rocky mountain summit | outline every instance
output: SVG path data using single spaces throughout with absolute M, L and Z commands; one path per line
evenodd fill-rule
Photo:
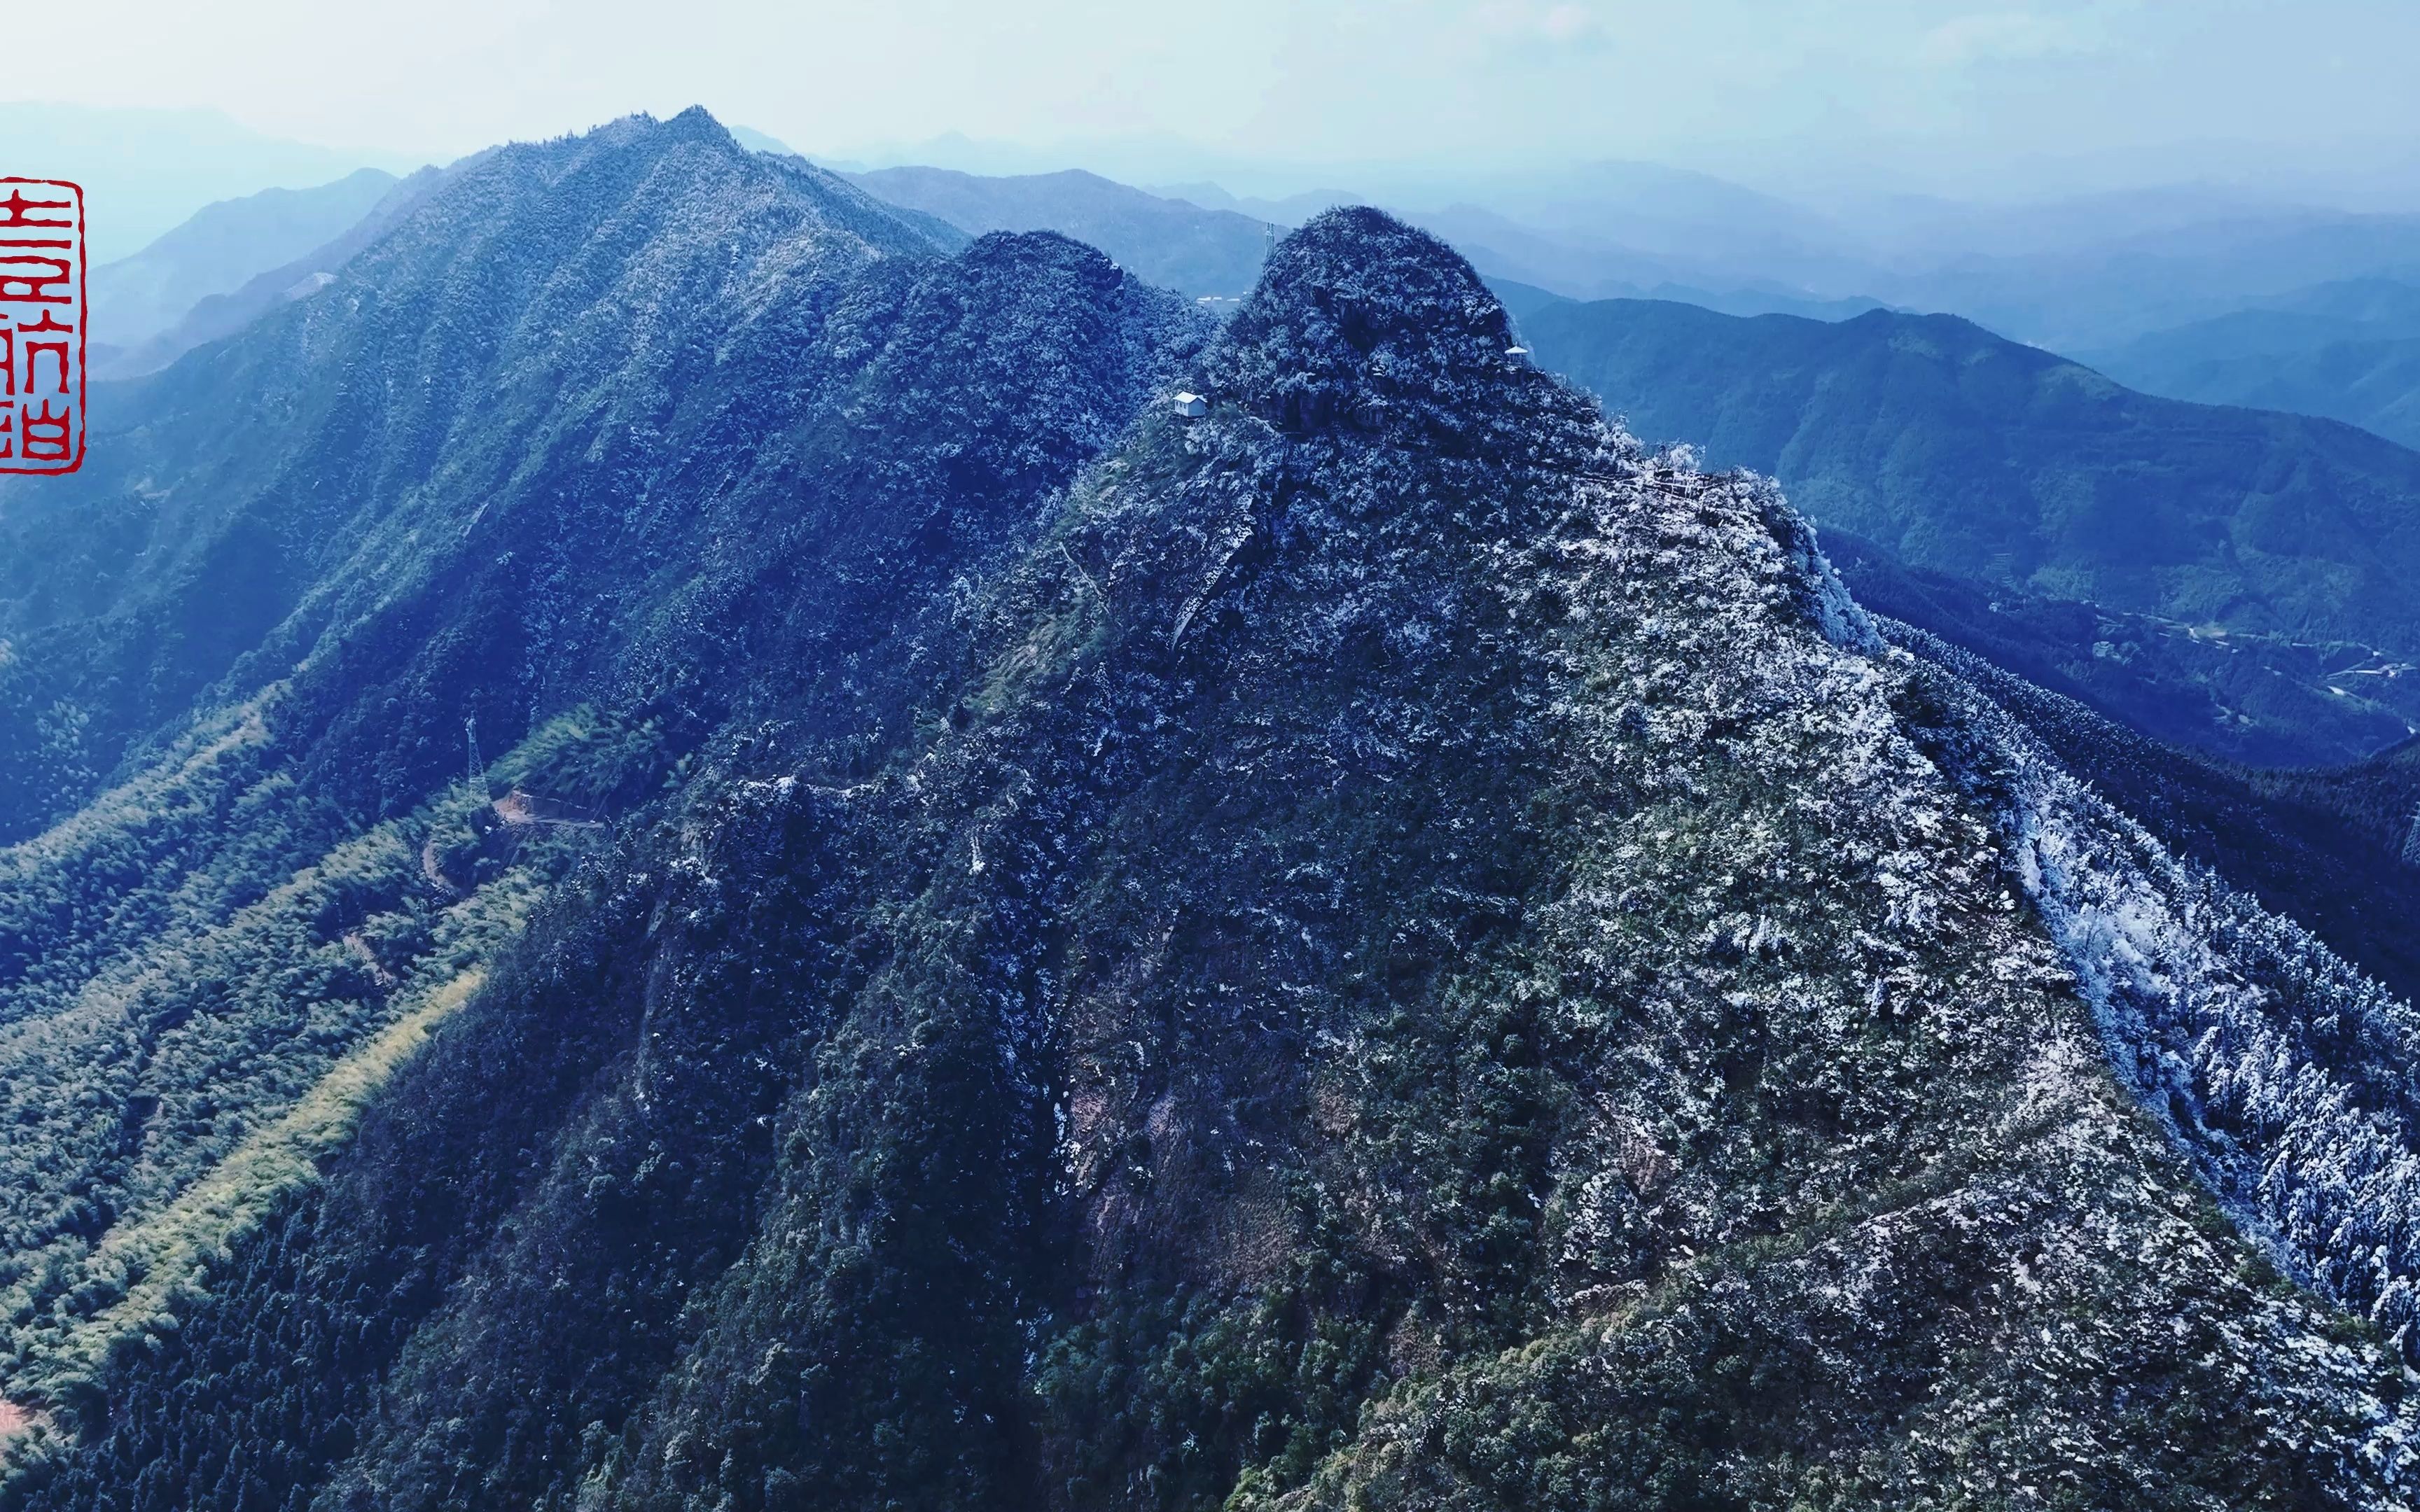
M 1773 485 L 1648 450 L 1516 350 L 1501 304 L 1447 247 L 1373 210 L 1332 211 L 1290 237 L 1223 330 L 1058 237 L 987 237 L 958 253 L 689 116 L 507 153 L 444 188 L 326 292 L 151 380 L 142 447 L 76 525 L 0 495 L 0 528 L 86 574 L 11 590 L 35 660 L 11 739 L 52 740 L 71 695 L 108 736 L 0 862 L 0 1060 L 10 1103 L 0 1395 L 16 1407 L 3 1504 L 29 1507 L 2403 1507 L 2412 1495 L 2413 1014 L 2313 938 L 2172 853 L 2073 774 L 2034 704 L 1856 607 Z M 328 382 L 284 390 L 270 459 L 180 428 L 221 374 L 258 374 L 331 351 Z M 152 569 L 160 542 L 286 584 L 278 614 L 206 648 L 158 628 L 203 623 L 209 574 Z M 473 278 L 446 263 L 478 215 L 561 232 L 486 242 Z M 598 186 L 691 185 L 701 202 L 659 219 Z M 458 346 L 480 357 L 458 385 L 415 382 Z

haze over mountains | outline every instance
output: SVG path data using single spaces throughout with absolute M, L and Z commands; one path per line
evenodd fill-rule
M 1252 198 L 1203 182 L 1148 192 L 1076 171 L 1001 176 L 907 164 L 871 170 L 897 200 L 964 230 L 1055 229 L 1099 245 L 1153 280 L 1199 297 L 1233 299 L 1257 271 L 1262 226 L 1291 226 L 1332 205 L 1372 200 L 1445 237 L 1493 279 L 1528 283 L 1573 299 L 1645 298 L 1678 301 L 1734 314 L 1786 313 L 1836 320 L 1879 306 L 1962 315 L 2000 334 L 2076 357 L 2147 393 L 2339 418 L 2410 441 L 2409 322 L 2329 312 L 2344 289 L 2383 288 L 2420 270 L 2420 217 L 2313 207 L 2209 187 L 2155 188 L 2008 206 L 1867 192 L 1809 206 L 1697 173 L 1621 161 L 1480 177 L 1364 167 L 1373 184 Z M 932 144 L 952 163 L 992 163 L 975 144 Z M 742 131 L 750 148 L 788 152 L 785 143 Z M 259 267 L 284 266 L 298 248 Z
M 853 181 L 888 202 L 930 214 L 972 236 L 998 231 L 1054 230 L 1102 249 L 1144 280 L 1194 296 L 1236 301 L 1255 282 L 1267 251 L 1267 223 L 1225 210 L 1209 210 L 1148 194 L 1078 170 L 1027 177 L 989 178 L 932 168 L 898 167 L 851 175 Z
M 2109 351 L 2086 354 L 2089 363 L 2135 387 L 2174 397 L 2322 415 L 2356 424 L 2408 445 L 2420 445 L 2420 284 L 2368 279 L 2320 285 L 2258 301 L 2226 315 L 2145 335 Z
M 1535 284 L 1574 299 L 1666 296 L 1741 314 L 1778 311 L 1836 319 L 1878 305 L 1960 314 L 2010 338 L 2067 352 L 2102 351 L 2158 329 L 2226 314 L 2332 281 L 2398 277 L 2420 269 L 2420 215 L 2358 213 L 2188 188 L 2005 206 L 1892 197 L 1812 208 L 1700 174 L 1620 162 L 1495 179 L 1448 192 L 1405 178 L 1368 189 L 1330 188 L 1284 198 L 1240 199 L 1212 184 L 1165 188 L 1158 194 L 1289 226 L 1333 204 L 1376 203 L 1454 241 L 1490 277 Z M 1000 195 L 1043 176 L 986 179 Z
M 2350 620 L 2302 622 L 2226 585 L 2276 575 L 2260 564 L 2180 586 L 2197 568 L 2153 566 L 2106 525 L 2109 510 L 2134 513 L 2152 479 L 2198 518 L 2236 517 L 2252 500 L 2272 517 L 2303 496 L 2345 510 L 2337 551 L 2366 552 L 2361 497 L 2394 499 L 2411 467 L 2406 454 L 2288 421 L 2211 415 L 2106 390 L 2058 363 L 1969 330 L 1950 345 L 2100 394 L 2050 415 L 2037 379 L 1994 387 L 1939 371 L 1903 394 L 1893 387 L 1928 370 L 1909 355 L 1927 341 L 1907 321 L 1854 324 L 1829 337 L 1808 324 L 1690 323 L 1683 309 L 1656 311 L 1668 332 L 1643 336 L 1649 306 L 1606 305 L 1632 348 L 1617 361 L 1604 354 L 1605 332 L 1575 343 L 1560 334 L 1578 312 L 1559 312 L 1542 354 L 1657 435 L 1712 444 L 1714 457 L 1776 471 L 1817 518 L 1874 541 L 1847 554 L 1862 582 L 1924 625 L 2170 740 L 2257 762 L 2329 763 L 2369 753 L 2420 722 L 2420 685 L 2402 678 L 2404 610 L 2343 598 Z M 1150 193 L 1079 172 L 1007 178 L 902 167 L 855 176 L 943 240 L 1003 229 L 1053 229 L 1100 246 L 1138 275 L 1224 309 L 1257 275 L 1273 223 Z M 1578 179 L 1508 181 L 1502 198 L 1552 232 L 1466 207 L 1420 218 L 1454 238 L 1483 270 L 1532 271 L 1542 256 L 1566 286 L 1604 286 L 1605 262 L 1571 238 L 1620 234 L 1668 259 L 1699 242 L 1725 245 L 1736 267 L 1826 235 L 1821 217 L 1702 177 L 1615 163 Z M 2209 379 L 2214 363 L 2252 363 L 2281 408 L 2391 424 L 2403 403 L 2390 342 L 2355 346 L 2381 355 L 2345 393 L 2293 391 L 2285 354 L 2345 367 L 2345 332 L 2398 333 L 2410 316 L 2409 285 L 2373 279 L 2299 291 L 2097 359 L 2163 393 L 2245 399 Z M 317 285 L 426 186 L 416 178 L 357 227 L 206 301 L 137 349 L 102 352 L 102 374 L 148 372 Z M 2013 255 L 2074 257 L 2097 237 L 2179 238 L 2236 205 L 2210 194 L 2176 194 L 2000 218 L 1992 224 Z M 2047 509 L 2071 538 L 2171 580 L 2160 593 L 2112 583 L 2014 540 L 1981 539 Z M 1787 310 L 1838 321 L 1870 301 L 1814 301 L 1770 284 L 1722 292 L 1661 284 L 1670 301 L 1743 314 Z M 1901 203 L 1885 224 L 1904 246 L 1947 245 L 1957 230 L 1943 207 Z M 1494 285 L 1523 322 L 1561 302 L 1559 294 L 1497 277 Z M 1781 384 L 1772 391 L 1703 393 L 1705 375 Z M 1842 452 L 1852 432 L 1888 439 L 1888 458 Z M 1759 221 L 1763 240 L 1724 242 L 1721 225 Z M 2098 515 L 2074 503 L 2076 480 L 2106 496 Z M 250 259 L 287 258 L 291 243 L 262 238 Z M 260 214 L 249 202 L 212 211 L 224 225 Z M 191 234 L 146 255 L 174 268 Z M 784 144 L 743 131 L 743 146 L 786 156 Z M 1675 270 L 1621 253 L 1643 277 Z M 1832 451 L 1822 455 L 1788 440 L 1795 432 Z M 1900 568 L 1936 575 L 1920 592 Z M 1558 198 L 1592 188 L 1596 203 Z
M 336 180 L 365 168 L 408 173 L 420 161 L 403 153 L 329 147 L 288 141 L 253 130 L 216 111 L 85 107 L 43 101 L 0 101 L 0 141 L 9 147 L 9 174 L 73 179 L 85 187 L 89 202 L 87 255 L 96 267 L 132 256 L 212 203 L 247 196 L 272 188 L 302 190 Z
M 2411 444 L 2420 380 L 2412 372 L 2410 277 L 2420 272 L 2420 217 L 2307 208 L 2200 189 L 2100 194 L 2031 206 L 1959 205 L 1898 196 L 1821 212 L 1699 174 L 1610 162 L 1554 175 L 1509 176 L 1486 188 L 1484 201 L 1432 199 L 1409 185 L 1373 199 L 1449 239 L 1492 279 L 1533 285 L 1571 299 L 1659 298 L 1737 315 L 1780 313 L 1839 320 L 1879 306 L 1955 313 L 2012 339 L 2071 354 L 2149 393 L 2341 419 Z M 1199 295 L 1232 293 L 1254 265 L 1249 229 L 1226 215 L 1292 226 L 1323 208 L 1369 197 L 1338 189 L 1247 201 L 1210 184 L 1171 187 L 1156 197 L 1089 176 L 987 177 L 932 169 L 879 169 L 900 202 L 941 212 L 963 229 L 1050 228 L 1095 241 L 1159 281 Z M 1189 216 L 1170 200 L 1188 201 L 1206 213 Z
M 332 242 L 364 220 L 398 180 L 391 174 L 365 168 L 331 182 L 302 190 L 269 189 L 243 198 L 211 204 L 131 257 L 101 264 L 91 271 L 92 299 L 107 312 L 104 325 L 91 339 L 114 349 L 132 349 L 175 325 L 206 298 L 230 292 L 259 274 Z

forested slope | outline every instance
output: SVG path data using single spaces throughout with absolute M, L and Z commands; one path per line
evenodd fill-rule
M 221 703 L 288 675 L 332 628 L 428 594 L 441 572 L 513 580 L 520 593 L 478 592 L 458 579 L 448 614 L 495 626 L 456 655 L 526 656 L 492 637 L 543 620 L 543 553 L 562 547 L 561 532 L 479 514 L 483 501 L 549 494 L 558 515 L 597 492 L 672 420 L 697 379 L 737 355 L 722 344 L 780 295 L 812 309 L 840 275 L 932 245 L 872 200 L 830 177 L 740 153 L 702 112 L 665 124 L 623 122 L 576 141 L 496 150 L 454 168 L 446 190 L 344 267 L 339 282 L 160 375 L 108 390 L 91 464 L 56 488 L 0 491 L 0 754 L 35 779 L 0 795 L 0 837 L 16 838 L 89 795 L 140 735 L 173 724 L 206 688 Z M 458 752 L 460 722 L 491 679 L 445 673 L 472 701 L 411 699 L 379 734 L 380 768 L 421 761 L 400 783 L 411 794 Z M 642 499 L 615 499 L 622 530 L 640 530 Z M 527 685 L 549 670 L 524 663 L 513 674 Z M 370 638 L 389 655 L 406 637 Z
M 330 290 L 130 392 L 121 449 L 73 498 L 19 493 L 0 503 L 30 562 L 17 612 L 18 740 L 34 742 L 71 693 L 85 759 L 48 768 L 86 791 L 119 749 L 119 779 L 76 815 L 0 853 L 0 997 L 19 1120 L 9 1260 L 11 1393 L 57 1423 L 98 1426 L 93 1382 L 221 1247 L 282 1210 L 410 1044 L 389 1038 L 460 1007 L 502 942 L 528 925 L 549 883 L 613 837 L 585 825 L 517 824 L 488 799 L 527 791 L 549 816 L 612 821 L 677 787 L 708 731 L 760 727 L 742 709 L 834 709 L 878 745 L 910 688 L 948 671 L 914 656 L 918 619 L 946 620 L 954 578 L 1012 540 L 1073 468 L 1121 429 L 1161 363 L 1197 340 L 1197 317 L 1063 239 L 998 238 L 947 259 L 845 184 L 749 158 L 700 114 L 480 160 Z M 535 1066 L 506 1068 L 519 1116 L 551 1116 Z M 466 718 L 491 761 L 481 787 L 465 789 Z M 473 1161 L 441 1179 L 476 1188 Z
M 1712 465 L 1750 467 L 1776 477 L 1811 518 L 1865 535 L 1910 564 L 2180 622 L 2360 643 L 2408 656 L 2420 645 L 2420 454 L 2334 421 L 2180 402 L 2133 393 L 2086 368 L 1952 317 L 1878 311 L 1833 323 L 1776 315 L 1742 319 L 1671 302 L 1611 301 L 1546 304 L 1521 322 L 1542 363 L 1586 387 L 1645 436 L 1700 446 Z
M 2126 729 L 2209 760 L 2257 767 L 2324 769 L 2363 760 L 2408 739 L 2420 721 L 2420 666 L 2357 641 L 2315 640 L 2275 633 L 2236 633 L 2032 593 L 2002 583 L 1916 567 L 1849 531 L 1824 529 L 1823 549 L 1857 599 L 1869 609 L 1919 626 L 2039 687 L 2080 700 Z
M 1771 484 L 1649 451 L 1515 351 L 1502 306 L 1444 245 L 1367 209 L 1325 215 L 1287 240 L 1222 332 L 1059 238 L 988 238 L 946 258 L 690 116 L 507 153 L 421 213 L 569 216 L 590 163 L 711 200 L 667 222 L 610 208 L 520 282 L 530 311 L 460 411 L 498 417 L 466 453 L 413 396 L 362 409 L 409 438 L 345 464 L 357 495 L 276 621 L 222 656 L 117 626 L 201 609 L 178 579 L 91 571 L 74 614 L 16 610 L 75 665 L 180 677 L 205 711 L 119 714 L 122 785 L 7 854 L 19 950 L 5 1070 L 110 1076 L 20 1098 L 1 1396 L 19 1410 L 2 1502 L 23 1507 L 2402 1506 L 2412 1485 L 2411 1010 L 2133 826 L 1972 681 L 1885 643 Z M 719 299 L 660 304 L 582 270 L 719 269 L 737 223 L 773 228 Z M 182 541 L 174 469 L 192 443 L 118 500 L 129 536 Z M 269 362 L 322 315 L 307 307 L 178 366 Z M 425 323 L 474 338 L 494 276 L 435 281 Z M 279 423 L 354 458 L 344 408 Z M 459 719 L 475 712 L 495 767 L 458 781 Z M 245 562 L 227 517 L 197 506 L 191 536 Z M 1196 422 L 1151 401 L 1182 385 L 1211 400 Z M 2178 968 L 2126 976 L 2119 939 Z

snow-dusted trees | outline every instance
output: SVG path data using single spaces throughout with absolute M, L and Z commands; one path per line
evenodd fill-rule
M 2114 1068 L 2180 1143 L 2238 1217 L 2273 1240 L 2288 1267 L 2381 1325 L 2411 1353 L 2420 1289 L 2420 1012 L 2356 971 L 2302 926 L 2273 914 L 2209 871 L 2179 860 L 2148 831 L 2065 770 L 2025 727 L 1971 691 L 1967 712 L 1985 747 L 2024 885 L 2097 1012 Z

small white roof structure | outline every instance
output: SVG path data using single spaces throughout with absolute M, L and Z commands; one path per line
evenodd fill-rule
M 1187 418 L 1198 418 L 1206 414 L 1208 407 L 1206 399 L 1189 392 L 1179 392 L 1173 398 L 1172 404 L 1176 413 Z
M 1522 355 L 1527 355 L 1529 349 L 1524 346 L 1515 345 L 1506 348 L 1506 355 L 1510 356 Z

